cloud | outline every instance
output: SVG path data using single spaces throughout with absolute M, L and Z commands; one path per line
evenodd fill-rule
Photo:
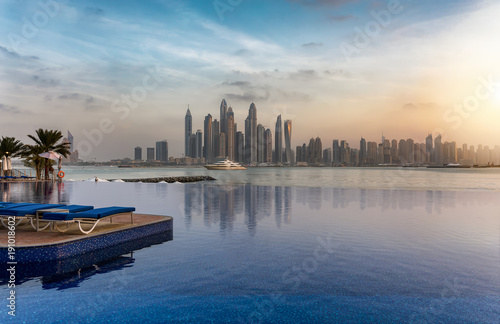
M 12 59 L 23 60 L 37 60 L 40 58 L 36 56 L 23 56 L 17 53 L 18 52 L 11 51 L 6 48 L 2 46 L 0 46 L 0 53 L 1 53 L 5 56 Z
M 401 107 L 403 108 L 401 109 L 409 111 L 412 110 L 420 110 L 431 109 L 435 107 L 437 105 L 433 103 L 407 103 Z
M 313 48 L 322 47 L 323 45 L 323 43 L 310 42 L 310 43 L 303 44 L 302 47 L 307 48 Z
M 7 105 L 3 104 L 0 104 L 0 111 L 6 113 L 10 113 L 17 114 L 21 112 L 18 107 L 14 106 Z
M 235 100 L 248 102 L 261 101 L 266 101 L 269 99 L 270 95 L 268 91 L 265 92 L 265 94 L 259 95 L 252 91 L 248 91 L 250 92 L 245 92 L 241 94 L 230 93 L 226 93 L 225 96 L 228 100 Z
M 296 3 L 307 6 L 333 6 L 335 7 L 340 6 L 351 3 L 355 3 L 359 1 L 357 0 L 287 0 L 290 2 Z
M 57 98 L 60 100 L 65 101 L 74 101 L 82 103 L 84 105 L 85 109 L 93 109 L 100 108 L 95 97 L 91 96 L 91 95 L 78 93 L 74 92 L 76 93 L 71 93 L 59 95 Z M 48 100 L 52 99 L 50 96 Z
M 86 15 L 95 17 L 98 16 L 102 16 L 104 13 L 103 9 L 95 7 L 86 7 L 84 11 Z
M 268 100 L 270 96 L 269 89 L 265 87 L 258 87 L 254 86 L 251 82 L 245 81 L 237 81 L 229 82 L 227 81 L 222 83 L 223 86 L 238 87 L 241 91 L 241 93 L 226 93 L 225 97 L 229 100 L 246 101 L 246 102 L 251 101 L 264 101 Z
M 356 18 L 352 15 L 331 15 L 327 18 L 331 21 L 336 22 L 341 22 L 349 20 L 352 20 Z
M 77 93 L 73 93 L 69 94 L 60 95 L 58 98 L 58 99 L 63 100 L 80 100 L 82 96 L 81 94 Z
M 289 77 L 292 79 L 310 79 L 317 78 L 318 76 L 316 71 L 314 70 L 298 70 L 300 71 L 293 72 L 289 74 Z
M 32 79 L 37 85 L 37 86 L 42 88 L 55 87 L 59 85 L 60 83 L 60 81 L 55 79 L 49 79 L 41 78 L 41 77 L 37 75 L 34 75 L 33 74 Z
M 246 49 L 241 49 L 234 52 L 234 55 L 239 56 L 248 56 L 252 55 L 252 52 L 250 50 Z
M 251 83 L 247 81 L 241 81 L 227 82 L 227 81 L 223 83 L 223 85 L 234 86 L 245 88 L 251 87 Z

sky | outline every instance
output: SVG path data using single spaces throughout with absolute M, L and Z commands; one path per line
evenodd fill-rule
M 428 134 L 442 134 L 443 139 L 471 145 L 500 145 L 500 45 L 497 34 L 500 29 L 500 5 L 498 1 L 432 0 L 373 1 L 351 0 L 147 0 L 140 1 L 2 0 L 0 7 L 0 136 L 12 136 L 30 144 L 28 136 L 40 128 L 61 130 L 65 136 L 70 129 L 82 160 L 104 161 L 133 156 L 134 146 L 154 147 L 156 141 L 168 139 L 170 156 L 181 157 L 184 152 L 184 117 L 189 104 L 193 119 L 193 130 L 202 129 L 204 117 L 209 113 L 219 120 L 219 105 L 224 98 L 233 108 L 238 129 L 243 131 L 250 104 L 256 103 L 258 122 L 274 131 L 276 116 L 292 120 L 292 147 L 308 142 L 311 137 L 321 137 L 324 148 L 330 147 L 333 139 L 347 140 L 351 147 L 359 147 L 359 138 L 379 142 L 383 134 L 388 139 L 412 139 L 422 143 Z

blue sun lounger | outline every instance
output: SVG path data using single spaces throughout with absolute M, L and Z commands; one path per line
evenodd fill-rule
M 5 221 L 13 217 L 15 218 L 15 226 L 18 226 L 25 220 L 29 221 L 27 223 L 31 222 L 31 225 L 34 226 L 32 221 L 36 214 L 38 210 L 43 209 L 61 207 L 65 205 L 59 204 L 48 204 L 26 203 L 21 203 L 19 204 L 7 205 L 3 208 L 0 208 L 0 222 L 4 227 L 8 227 L 8 225 Z
M 38 231 L 44 230 L 52 224 L 51 220 L 43 227 L 40 228 L 39 222 L 44 220 L 43 218 L 45 214 L 52 213 L 74 213 L 92 210 L 95 207 L 86 205 L 63 205 L 63 206 L 52 208 L 46 208 L 37 210 L 36 215 L 36 226 L 32 226 Z
M 49 204 L 25 203 L 0 203 L 0 221 L 3 226 L 7 227 L 7 221 L 9 217 L 13 217 L 16 219 L 15 226 L 19 226 L 26 219 L 28 224 L 30 222 L 32 227 L 37 230 L 42 230 L 48 227 L 50 223 L 46 224 L 43 228 L 39 228 L 39 222 L 40 218 L 46 211 L 55 212 L 60 209 L 61 211 L 68 212 L 76 212 L 87 211 L 93 209 L 93 206 L 77 205 Z
M 45 221 L 53 222 L 56 230 L 60 232 L 66 232 L 72 223 L 77 223 L 81 233 L 88 234 L 94 230 L 97 225 L 101 220 L 109 218 L 112 224 L 112 217 L 131 214 L 131 224 L 133 224 L 133 213 L 136 209 L 133 207 L 124 207 L 112 206 L 114 207 L 97 208 L 92 210 L 73 213 L 45 213 L 42 220 Z M 87 224 L 92 225 L 90 229 L 86 230 L 82 228 L 82 224 Z M 62 224 L 66 224 L 66 228 L 61 228 L 57 225 Z

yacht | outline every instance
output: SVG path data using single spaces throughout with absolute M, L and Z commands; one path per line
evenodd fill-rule
M 235 162 L 234 162 L 227 159 L 219 161 L 218 161 L 213 164 L 209 165 L 205 165 L 205 169 L 206 168 L 210 170 L 245 170 L 247 169 L 243 166 Z

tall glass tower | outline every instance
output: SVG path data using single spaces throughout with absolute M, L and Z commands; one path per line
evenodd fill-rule
M 250 105 L 248 117 L 245 121 L 245 144 L 246 158 L 248 163 L 253 163 L 257 162 L 257 111 L 256 107 L 254 103 Z
M 188 105 L 188 109 L 185 116 L 185 155 L 186 157 L 190 156 L 190 139 L 192 132 L 192 118 L 190 110 Z
M 292 121 L 287 119 L 284 123 L 284 127 L 285 147 L 285 154 L 286 160 L 285 162 L 289 163 L 293 163 L 292 154 L 291 144 L 292 126 Z
M 282 122 L 281 115 L 277 116 L 277 120 L 275 128 L 275 157 L 274 162 L 278 163 L 282 163 L 282 146 L 283 148 L 282 141 L 283 132 L 282 127 Z
M 212 117 L 209 113 L 205 118 L 204 125 L 204 155 L 206 163 L 212 162 L 213 161 L 213 157 L 212 138 Z

